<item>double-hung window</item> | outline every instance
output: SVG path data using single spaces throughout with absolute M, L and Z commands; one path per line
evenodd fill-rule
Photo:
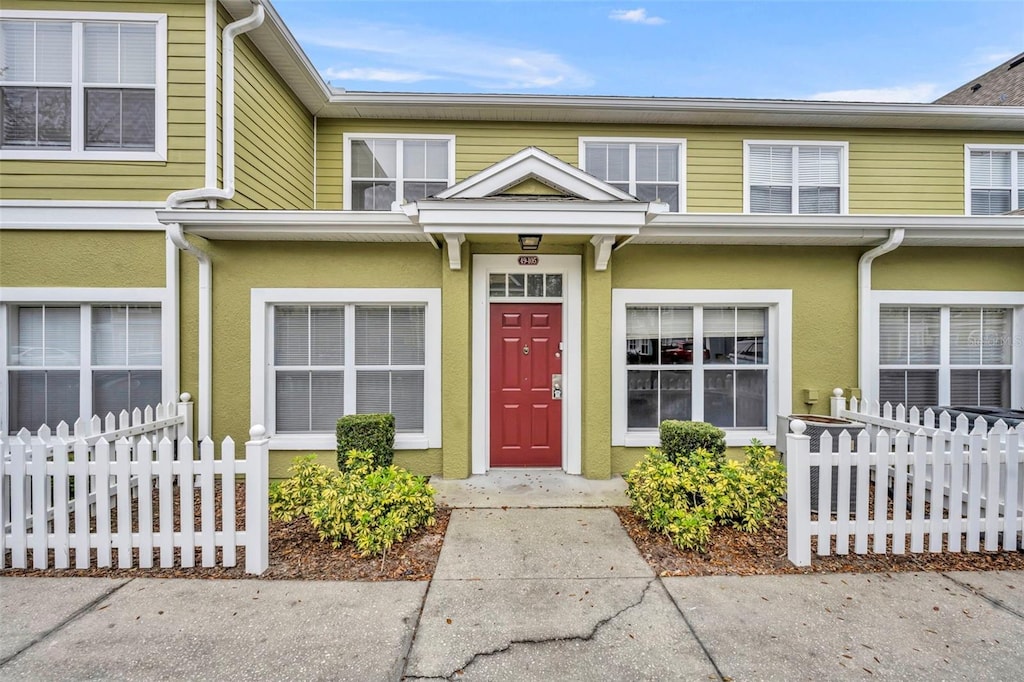
M 967 215 L 997 215 L 1024 208 L 1024 146 L 1004 145 L 967 145 L 965 149 L 965 159 L 967 184 L 965 193 L 966 211 Z
M 166 156 L 166 60 L 165 15 L 150 14 L 85 13 L 7 11 L 0 13 L 0 153 L 6 158 L 161 160 Z
M 7 334 L 7 428 L 11 433 L 26 428 L 33 432 L 45 423 L 54 429 L 61 420 L 71 425 L 79 418 L 144 408 L 162 402 L 161 308 L 157 305 L 119 305 L 105 304 L 83 305 L 10 305 L 6 316 Z
M 338 418 L 348 414 L 391 413 L 395 416 L 396 448 L 435 448 L 439 439 L 439 369 L 440 299 L 437 290 L 276 290 L 258 289 L 253 292 L 254 352 L 253 367 L 266 367 L 265 375 L 254 383 L 253 422 L 266 424 L 278 448 L 331 447 Z
M 879 356 L 878 401 L 922 408 L 939 405 L 980 405 L 1011 408 L 1014 380 L 1021 384 L 1024 378 L 1014 364 L 1020 365 L 1020 358 L 1014 358 L 1014 322 L 1014 308 L 1007 306 L 966 305 L 904 305 L 884 304 L 879 307 Z
M 434 196 L 454 183 L 454 136 L 420 135 L 345 134 L 344 198 L 346 210 L 372 211 L 390 211 L 395 202 L 400 204 Z
M 580 164 L 582 170 L 644 201 L 660 201 L 668 204 L 670 212 L 685 212 L 685 157 L 686 141 L 682 139 L 636 138 L 580 138 Z
M 744 211 L 750 213 L 808 214 L 836 214 L 847 213 L 847 144 L 843 142 L 785 142 L 744 141 Z
M 656 445 L 658 425 L 666 419 L 705 421 L 725 429 L 731 444 L 747 444 L 751 438 L 770 439 L 774 426 L 772 417 L 778 409 L 789 409 L 790 291 L 762 291 L 614 290 L 613 295 L 613 443 L 617 445 Z

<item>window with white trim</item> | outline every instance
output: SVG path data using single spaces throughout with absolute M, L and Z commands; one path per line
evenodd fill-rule
M 8 157 L 15 153 L 65 153 L 54 158 L 71 158 L 78 152 L 83 158 L 112 153 L 117 158 L 151 158 L 164 147 L 162 127 L 165 120 L 165 68 L 162 63 L 165 49 L 164 16 L 101 13 L 7 12 L 0 19 L 0 101 L 0 147 Z
M 988 147 L 969 145 L 966 148 L 967 169 L 965 174 L 968 185 L 966 195 L 968 215 L 997 215 L 1024 208 L 1024 147 L 1014 147 L 1007 145 Z
M 580 138 L 580 164 L 582 170 L 644 201 L 660 201 L 668 204 L 670 213 L 685 210 L 685 140 L 678 139 L 616 138 Z
M 161 402 L 162 385 L 161 312 L 159 305 L 57 305 L 9 305 L 7 325 L 8 430 L 13 433 L 25 428 L 34 431 L 44 423 L 53 428 L 61 421 L 71 424 L 79 418 L 144 408 Z
M 847 212 L 846 199 L 847 168 L 846 143 L 745 141 L 745 210 L 750 213 L 806 214 L 838 214 Z
M 277 433 L 304 433 L 333 432 L 340 417 L 346 414 L 394 413 L 397 433 L 422 433 L 424 427 L 425 305 L 375 304 L 352 305 L 275 305 L 273 316 L 274 399 Z M 350 350 L 346 354 L 346 339 Z
M 613 303 L 613 443 L 619 445 L 657 445 L 659 423 L 667 419 L 704 421 L 726 429 L 728 442 L 735 445 L 748 444 L 751 438 L 769 439 L 774 430 L 773 415 L 780 409 L 788 410 L 791 391 L 790 347 L 791 293 L 785 290 L 771 291 L 614 290 Z
M 369 211 L 390 211 L 394 202 L 401 204 L 433 196 L 454 184 L 454 137 L 433 135 L 415 136 L 363 135 L 346 134 L 344 138 L 345 148 L 345 208 L 350 210 Z
M 928 306 L 882 305 L 879 311 L 879 401 L 925 408 L 938 405 L 978 405 L 1010 407 L 1013 370 L 1013 308 L 970 306 Z

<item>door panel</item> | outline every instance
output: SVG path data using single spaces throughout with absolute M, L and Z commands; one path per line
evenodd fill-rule
M 551 375 L 562 373 L 561 344 L 561 303 L 492 303 L 490 315 L 491 378 L 490 397 L 490 467 L 535 466 L 556 467 L 562 464 L 562 400 L 552 398 Z

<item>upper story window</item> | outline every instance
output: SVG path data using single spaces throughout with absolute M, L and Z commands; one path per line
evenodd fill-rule
M 166 98 L 166 16 L 151 14 L 32 12 L 8 11 L 0 14 L 0 147 L 3 158 L 163 160 L 165 156 Z
M 752 141 L 744 141 L 744 211 L 750 213 L 812 214 L 836 214 L 847 213 L 847 144 L 843 142 L 810 142 Z
M 580 165 L 582 170 L 644 201 L 659 201 L 667 203 L 671 212 L 685 211 L 685 140 L 680 139 L 640 138 L 580 138 Z
M 971 215 L 997 215 L 1024 208 L 1024 147 L 1008 145 L 966 145 L 966 214 Z
M 345 152 L 344 182 L 345 186 L 344 203 L 345 210 L 376 211 L 389 211 L 394 202 L 405 203 L 436 195 L 454 183 L 454 136 L 414 135 L 346 134 L 344 138 Z

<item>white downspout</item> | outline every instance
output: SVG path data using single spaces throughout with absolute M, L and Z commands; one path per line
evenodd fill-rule
M 205 176 L 206 187 L 175 192 L 167 197 L 167 207 L 174 209 L 190 202 L 228 200 L 233 197 L 235 189 L 235 138 L 234 105 L 235 37 L 257 28 L 264 22 L 265 9 L 257 0 L 253 0 L 253 11 L 251 15 L 226 26 L 222 35 L 223 60 L 221 77 L 223 93 L 222 110 L 223 132 L 223 160 L 224 188 L 216 188 L 216 152 L 211 150 L 211 140 L 216 141 L 216 136 L 209 131 L 215 124 L 215 116 L 208 115 L 211 109 L 210 85 L 207 81 L 207 150 Z M 197 420 L 197 441 L 212 435 L 212 267 L 209 255 L 186 240 L 180 223 L 167 224 L 167 238 L 180 250 L 188 253 L 197 259 L 199 268 L 199 291 L 198 394 L 199 412 Z M 207 5 L 207 28 L 213 36 L 211 28 L 216 26 L 215 1 Z M 211 39 L 207 45 L 207 77 L 212 72 L 209 66 L 210 55 L 215 53 L 215 44 L 210 50 Z
M 887 240 L 882 244 L 863 254 L 858 262 L 858 313 L 859 385 L 863 393 L 866 388 L 875 384 L 875 369 L 878 361 L 877 342 L 877 331 L 874 327 L 874 313 L 872 303 L 872 264 L 877 257 L 893 251 L 901 245 L 905 236 L 905 228 L 893 228 Z M 875 400 L 879 398 L 875 396 L 863 396 Z
M 239 35 L 257 28 L 263 23 L 265 16 L 265 8 L 255 0 L 250 0 L 254 3 L 252 15 L 227 25 L 223 32 L 222 43 L 223 57 L 221 78 L 223 94 L 222 111 L 223 133 L 223 189 L 213 185 L 196 189 L 175 192 L 168 196 L 167 203 L 168 208 L 178 208 L 189 202 L 232 199 L 235 191 L 235 128 L 234 115 L 235 95 L 234 88 L 235 46 L 234 39 Z
M 212 269 L 209 255 L 192 244 L 185 237 L 181 225 L 177 223 L 167 224 L 167 235 L 170 240 L 179 250 L 189 253 L 197 259 L 199 268 L 198 311 L 198 394 L 197 398 L 199 409 L 196 439 L 199 441 L 212 435 Z

